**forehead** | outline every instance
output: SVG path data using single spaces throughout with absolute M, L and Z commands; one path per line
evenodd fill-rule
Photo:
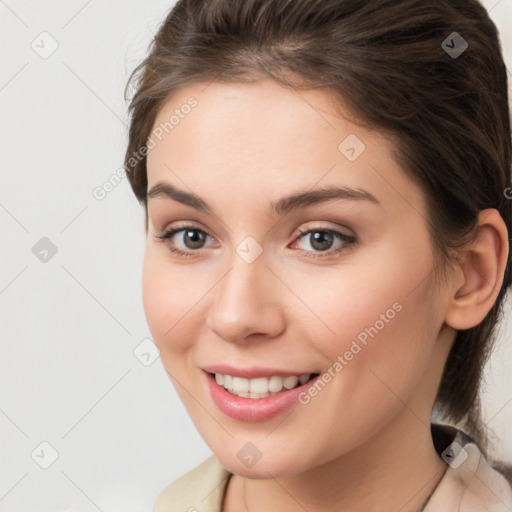
M 405 195 L 422 207 L 421 192 L 403 172 L 392 157 L 392 139 L 377 130 L 370 130 L 354 123 L 340 105 L 334 103 L 326 90 L 295 90 L 283 87 L 270 79 L 248 84 L 218 83 L 198 84 L 178 90 L 160 108 L 151 134 L 155 144 L 148 154 L 148 190 L 158 181 L 167 180 L 177 184 L 176 176 L 186 176 L 186 185 L 194 189 L 236 190 L 237 194 L 254 195 L 255 191 L 268 196 L 280 197 L 279 190 L 291 192 L 295 189 L 335 183 L 354 188 L 364 187 L 377 197 L 392 204 Z
M 264 80 L 250 84 L 220 83 L 198 84 L 178 90 L 160 108 L 153 126 L 153 130 L 164 130 L 163 137 L 178 145 L 192 129 L 195 139 L 204 138 L 213 141 L 230 138 L 237 144 L 248 149 L 266 149 L 265 154 L 278 145 L 283 149 L 286 145 L 293 146 L 296 152 L 305 151 L 312 146 L 318 147 L 319 143 L 324 142 L 326 147 L 331 147 L 342 136 L 355 131 L 361 139 L 379 135 L 350 122 L 347 113 L 339 113 L 327 90 L 320 89 L 303 91 L 284 87 L 271 80 Z

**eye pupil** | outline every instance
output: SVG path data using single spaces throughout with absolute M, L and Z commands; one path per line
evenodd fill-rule
M 333 242 L 333 235 L 326 231 L 318 231 L 310 233 L 312 234 L 311 243 L 312 247 L 320 251 L 324 250 L 329 249 Z
M 186 230 L 184 234 L 184 238 L 186 245 L 190 248 L 200 248 L 204 242 L 205 237 L 205 233 L 195 229 L 193 230 Z

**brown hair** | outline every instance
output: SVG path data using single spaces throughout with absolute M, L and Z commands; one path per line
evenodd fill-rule
M 479 211 L 494 207 L 500 212 L 510 235 L 512 218 L 511 202 L 503 194 L 511 182 L 511 143 L 506 71 L 496 28 L 483 6 L 474 0 L 262 0 L 179 0 L 164 21 L 150 46 L 148 56 L 133 72 L 127 84 L 126 98 L 130 85 L 136 86 L 129 107 L 131 118 L 125 164 L 130 184 L 139 202 L 145 206 L 147 231 L 147 173 L 145 156 L 141 157 L 160 107 L 177 89 L 202 82 L 249 82 L 270 77 L 287 88 L 324 88 L 346 105 L 361 124 L 391 135 L 394 141 L 394 157 L 408 175 L 420 185 L 427 197 L 432 241 L 443 267 L 474 234 Z M 445 367 L 436 402 L 437 409 L 447 421 L 453 422 L 476 440 L 486 455 L 487 437 L 481 417 L 479 394 L 483 368 L 490 353 L 506 292 L 511 282 L 510 258 L 498 298 L 483 322 L 474 328 L 458 332 Z M 469 45 L 460 55 L 449 54 L 455 36 Z

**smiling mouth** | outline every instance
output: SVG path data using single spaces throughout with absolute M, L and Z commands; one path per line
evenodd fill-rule
M 224 374 L 207 372 L 214 380 L 228 392 L 238 397 L 257 399 L 265 398 L 291 390 L 306 384 L 311 380 L 319 375 L 319 373 L 314 373 L 283 377 L 279 376 L 263 377 L 259 377 L 250 379 Z

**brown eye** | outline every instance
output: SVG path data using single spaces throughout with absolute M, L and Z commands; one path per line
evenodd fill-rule
M 320 251 L 328 250 L 332 245 L 334 240 L 334 236 L 330 232 L 326 231 L 322 231 L 312 231 L 309 233 L 310 237 L 310 243 L 313 248 Z
M 356 244 L 356 237 L 347 235 L 332 229 L 324 229 L 318 228 L 305 231 L 299 230 L 300 234 L 296 239 L 293 245 L 297 245 L 305 252 L 310 254 L 306 256 L 315 258 L 320 257 L 326 257 L 342 251 Z M 310 247 L 300 247 L 299 242 L 304 239 Z
M 214 239 L 204 231 L 194 226 L 182 226 L 180 227 L 172 228 L 165 232 L 159 235 L 155 235 L 155 238 L 166 244 L 169 250 L 177 255 L 184 256 L 193 256 L 197 249 L 202 249 L 205 245 L 207 238 Z
M 184 229 L 183 232 L 183 242 L 186 247 L 190 249 L 197 249 L 202 247 L 205 241 L 207 235 L 203 232 L 197 229 Z

